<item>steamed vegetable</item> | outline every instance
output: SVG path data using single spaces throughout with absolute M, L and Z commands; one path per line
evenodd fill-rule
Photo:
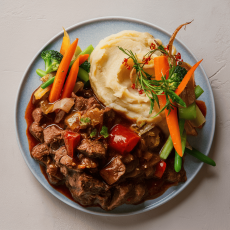
M 69 65 L 70 63 L 76 48 L 78 43 L 78 39 L 76 39 L 69 47 L 65 54 L 65 55 L 62 60 L 59 67 L 54 81 L 53 86 L 50 92 L 49 99 L 50 103 L 54 102 L 60 98 L 60 96 L 63 86 L 66 77 L 67 71 L 68 73 Z
M 160 158 L 164 160 L 166 160 L 169 155 L 173 149 L 173 144 L 171 136 L 169 134 L 169 136 L 160 153 Z
M 64 33 L 64 35 L 60 51 L 60 53 L 64 56 L 69 47 L 71 43 L 70 44 L 70 39 L 68 34 L 64 28 L 63 27 Z
M 56 76 L 52 77 L 45 82 L 40 86 L 43 90 L 44 89 L 50 85 L 54 82 L 55 77 Z
M 71 69 L 64 86 L 61 97 L 62 98 L 70 97 L 72 92 L 73 92 L 74 87 L 76 82 L 79 69 L 79 65 L 82 65 L 80 64 L 85 62 L 84 61 L 88 59 L 89 55 L 87 54 L 83 55 L 80 55 L 74 63 Z
M 40 77 L 42 77 L 46 75 L 47 73 L 44 71 L 40 69 L 37 69 L 36 72 Z
M 83 69 L 80 67 L 79 66 L 78 76 L 80 80 L 81 80 L 86 84 L 89 80 L 89 76 L 88 72 Z
M 196 99 L 201 96 L 201 95 L 204 91 L 198 84 L 195 88 L 195 93 Z
M 185 148 L 185 152 L 193 156 L 199 160 L 207 164 L 214 166 L 216 166 L 216 163 L 210 158 L 197 150 L 193 148 L 192 150 L 191 150 L 187 148 Z
M 187 120 L 191 120 L 196 118 L 197 117 L 196 110 L 196 103 L 193 103 L 185 108 L 180 108 L 180 107 L 178 108 L 179 118 Z
M 111 131 L 109 136 L 109 140 L 108 142 L 110 147 L 116 150 L 122 154 L 123 154 L 126 152 L 130 152 L 136 145 L 140 139 L 139 135 L 127 128 L 119 124 L 115 126 L 114 126 Z
M 204 116 L 197 105 L 196 106 L 196 118 L 192 120 L 190 120 L 190 124 L 191 123 L 193 127 L 198 127 L 202 125 L 206 122 L 206 120 Z

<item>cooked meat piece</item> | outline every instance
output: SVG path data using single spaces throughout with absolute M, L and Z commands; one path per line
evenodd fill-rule
M 128 153 L 126 153 L 126 154 L 122 156 L 122 162 L 125 164 L 127 164 L 133 161 L 134 160 L 134 156 L 132 154 Z
M 30 132 L 38 141 L 43 142 L 44 137 L 43 136 L 43 128 L 39 126 L 39 123 L 35 122 L 33 122 L 30 127 L 29 130 Z
M 125 174 L 126 169 L 125 165 L 124 165 L 119 157 L 117 157 L 113 159 L 106 167 L 101 170 L 100 169 L 100 174 L 103 179 L 110 185 L 111 185 L 117 182 L 121 177 L 121 176 Z
M 67 169 L 76 171 L 80 171 L 77 166 L 76 162 L 74 162 L 73 158 L 72 158 L 67 155 L 63 156 L 60 160 L 60 164 L 66 167 L 67 167 Z
M 99 104 L 94 97 L 89 98 L 89 99 L 81 97 L 76 96 L 73 92 L 72 95 L 72 97 L 75 98 L 75 105 L 74 109 L 78 110 L 79 111 L 87 110 L 89 109 L 95 105 L 96 105 L 96 107 L 100 108 L 100 105 Z
M 115 118 L 115 113 L 113 109 L 106 107 L 104 110 L 103 123 L 104 125 L 110 128 L 111 128 L 111 127 L 113 124 L 113 122 Z
M 136 169 L 131 172 L 125 175 L 126 178 L 134 178 L 139 177 L 143 174 L 143 170 L 140 170 L 140 168 L 134 168 Z
M 92 169 L 97 168 L 98 166 L 98 162 L 94 159 L 89 158 L 84 156 L 83 154 L 79 154 L 79 155 L 78 157 L 81 162 L 80 161 L 80 165 L 85 166 L 85 168 Z
M 43 113 L 41 108 L 36 108 L 34 111 L 33 109 L 32 116 L 35 122 L 40 123 L 40 121 L 41 121 L 43 117 Z
M 109 186 L 97 179 L 92 177 L 92 176 L 85 173 L 77 174 L 79 173 L 73 173 L 73 175 L 68 177 L 66 183 L 66 184 L 70 191 L 74 199 L 82 205 L 86 206 L 90 206 L 99 205 L 103 208 L 105 209 L 107 206 L 110 199 L 111 195 L 109 188 Z
M 107 146 L 106 146 L 101 142 L 96 140 L 84 139 L 83 139 L 77 149 L 80 152 L 89 157 L 96 158 L 105 158 L 106 154 L 106 152 Z
M 46 170 L 46 172 L 48 176 L 49 180 L 51 184 L 56 184 L 60 183 L 63 178 L 63 176 L 60 172 L 59 166 L 58 168 L 54 163 L 50 163 L 52 164 L 48 164 Z
M 132 161 L 126 165 L 126 173 L 129 173 L 133 171 L 133 169 L 134 171 L 137 166 L 139 162 L 138 159 L 136 159 Z
M 155 127 L 149 131 L 141 136 L 142 141 L 141 139 L 141 146 L 143 150 L 147 150 L 151 152 L 159 150 L 162 146 L 164 140 L 163 135 L 160 129 L 161 128 Z
M 147 186 L 146 188 L 145 184 L 136 184 L 134 190 L 134 194 L 132 194 L 132 196 L 127 199 L 126 204 L 136 204 L 142 201 L 142 200 L 147 192 Z
M 47 162 L 48 158 L 46 158 L 50 155 L 51 151 L 49 147 L 45 144 L 44 143 L 42 144 L 37 145 L 32 149 L 31 154 L 31 156 L 36 160 L 41 162 L 45 164 L 47 164 Z
M 116 186 L 116 188 L 111 201 L 109 207 L 108 205 L 107 210 L 111 210 L 127 202 L 127 200 L 130 196 L 132 192 L 133 188 L 134 187 L 130 184 L 124 183 L 123 184 Z
M 53 148 L 58 148 L 59 146 L 64 144 L 63 135 L 64 131 L 58 128 L 57 126 L 53 125 L 52 126 L 48 126 L 45 130 L 44 128 L 43 134 L 44 132 L 44 142 L 48 145 L 49 145 Z
M 177 182 L 185 182 L 187 180 L 186 173 L 186 172 L 183 167 L 181 168 L 180 172 L 177 173 L 174 169 L 174 159 L 169 159 L 167 162 L 166 169 L 163 175 L 167 181 L 174 183 Z
M 66 113 L 64 112 L 66 111 L 61 110 L 57 112 L 54 120 L 55 123 L 60 123 L 60 122 L 64 117 Z
M 65 146 L 60 147 L 59 149 L 55 151 L 55 155 L 54 158 L 56 165 L 60 165 L 59 162 L 60 164 L 60 160 L 63 156 L 67 155 L 67 151 Z

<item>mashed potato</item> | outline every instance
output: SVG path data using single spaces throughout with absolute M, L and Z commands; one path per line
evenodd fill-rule
M 123 31 L 105 38 L 99 42 L 99 43 L 92 53 L 90 59 L 91 66 L 90 73 L 90 80 L 92 88 L 98 99 L 105 105 L 113 109 L 126 115 L 130 119 L 135 120 L 137 124 L 141 124 L 143 122 L 148 122 L 159 123 L 165 117 L 157 116 L 155 119 L 154 116 L 159 110 L 157 105 L 155 105 L 152 114 L 149 114 L 150 108 L 150 101 L 145 93 L 139 94 L 137 90 L 131 88 L 130 72 L 131 70 L 126 69 L 122 62 L 128 56 L 118 49 L 118 46 L 133 51 L 141 61 L 143 57 L 150 49 L 151 43 L 155 43 L 155 38 L 148 33 L 132 31 Z M 154 64 L 152 59 L 146 67 L 150 74 L 154 74 Z M 153 58 L 160 54 L 156 52 L 152 57 Z M 157 39 L 157 42 L 161 44 L 161 41 Z

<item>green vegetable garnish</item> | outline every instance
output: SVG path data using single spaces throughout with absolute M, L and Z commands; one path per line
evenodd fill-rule
M 91 121 L 92 120 L 88 117 L 84 117 L 80 119 L 80 124 L 81 126 L 89 124 Z
M 100 132 L 101 135 L 105 138 L 107 138 L 109 136 L 108 129 L 106 126 L 102 126 L 102 128 Z
M 90 71 L 90 63 L 87 61 L 86 61 L 79 66 L 86 71 L 88 74 Z
M 144 65 L 148 63 L 151 58 L 151 56 L 155 51 L 159 51 L 166 55 L 169 55 L 167 51 L 165 50 L 163 46 L 159 46 L 154 49 L 149 51 L 143 58 L 142 63 L 138 62 L 137 55 L 130 50 L 125 49 L 117 47 L 130 58 L 132 59 L 134 63 L 133 67 L 136 71 L 137 76 L 136 81 L 133 88 L 137 88 L 140 94 L 144 92 L 148 97 L 151 103 L 149 114 L 151 114 L 153 109 L 154 104 L 156 101 L 159 107 L 158 95 L 165 94 L 166 98 L 166 104 L 156 116 L 160 113 L 166 108 L 171 112 L 174 107 L 173 103 L 175 102 L 183 107 L 187 107 L 186 106 L 185 102 L 174 92 L 180 83 L 187 72 L 183 67 L 170 65 L 169 76 L 166 80 L 166 76 L 162 76 L 161 80 L 152 80 L 153 76 L 149 74 L 143 69 Z M 124 65 L 129 69 L 131 68 L 127 64 L 127 59 L 124 59 Z
M 94 129 L 93 130 L 90 134 L 91 139 L 92 138 L 95 137 L 97 133 L 97 129 L 96 128 Z

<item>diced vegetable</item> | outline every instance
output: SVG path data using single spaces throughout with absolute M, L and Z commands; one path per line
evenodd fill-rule
M 43 113 L 46 114 L 51 113 L 53 110 L 53 106 L 55 105 L 47 102 L 49 101 L 45 100 L 43 101 L 41 101 L 40 104 L 41 108 Z
M 61 98 L 68 98 L 72 95 L 71 94 L 73 91 L 77 78 L 79 67 L 79 65 L 83 63 L 84 61 L 88 59 L 89 55 L 87 54 L 83 55 L 79 55 L 77 59 L 74 63 L 71 69 L 64 86 L 62 93 Z
M 42 84 L 41 85 L 40 87 L 43 89 L 44 89 L 52 84 L 53 84 L 55 77 L 55 76 L 51 78 Z
M 196 99 L 201 96 L 201 95 L 204 91 L 198 84 L 195 88 L 195 93 Z
M 192 150 L 191 150 L 187 148 L 185 148 L 185 152 L 193 156 L 203 162 L 210 165 L 215 166 L 216 166 L 216 163 L 210 158 L 197 150 L 193 148 Z
M 157 163 L 156 170 L 154 175 L 159 178 L 163 178 L 162 177 L 165 171 L 166 167 L 166 163 L 165 162 L 161 160 L 161 161 Z
M 203 59 L 201 60 L 194 65 L 187 73 L 178 87 L 175 91 L 176 94 L 179 95 L 180 95 L 185 88 L 193 74 L 196 69 L 202 61 Z
M 79 144 L 81 137 L 82 136 L 78 133 L 77 133 L 70 131 L 65 131 L 64 138 L 64 140 L 67 151 L 68 156 L 69 156 L 73 158 L 74 158 L 74 151 L 78 144 Z
M 100 134 L 105 138 L 109 137 L 108 128 L 107 127 L 103 125 L 101 129 Z
M 36 69 L 36 73 L 41 77 L 45 76 L 47 73 L 44 71 L 40 69 Z
M 64 56 L 69 47 L 71 43 L 70 44 L 70 39 L 68 34 L 64 28 L 63 27 L 64 33 L 64 35 L 60 51 L 60 53 Z
M 166 160 L 168 156 L 171 152 L 173 148 L 173 144 L 171 136 L 169 134 L 169 136 L 160 153 L 160 158 L 164 160 Z
M 86 49 L 82 51 L 79 55 L 89 54 L 90 55 L 94 49 L 92 45 L 89 45 Z M 76 58 L 72 60 L 69 67 L 71 68 L 74 62 L 77 58 L 76 56 Z
M 196 103 L 194 103 L 190 105 L 185 108 L 180 107 L 178 108 L 179 118 L 187 120 L 191 120 L 196 118 L 197 114 L 196 116 Z
M 54 102 L 60 98 L 60 96 L 63 86 L 69 67 L 70 62 L 75 51 L 76 47 L 78 43 L 78 39 L 76 39 L 70 46 L 66 52 L 61 62 L 57 72 L 56 75 L 49 97 L 49 100 L 51 103 Z
M 80 67 L 79 68 L 78 75 L 79 79 L 83 81 L 85 85 L 89 80 L 89 74 L 86 72 L 88 71 L 86 71 Z
M 206 122 L 206 120 L 204 116 L 198 106 L 196 104 L 196 115 L 197 115 L 195 119 L 189 121 L 192 125 L 194 127 L 198 127 L 202 125 Z
M 51 90 L 51 86 L 53 85 L 51 85 L 49 86 L 44 89 L 43 89 L 40 87 L 34 94 L 36 100 L 41 99 L 45 94 Z
M 110 147 L 116 150 L 122 154 L 126 152 L 130 152 L 136 145 L 139 142 L 140 138 L 136 133 L 125 127 L 119 124 L 115 126 L 114 126 L 111 131 L 109 136 L 109 140 L 108 142 Z
M 74 104 L 74 99 L 72 98 L 65 98 L 63 99 L 62 99 L 54 103 L 53 111 L 57 110 L 55 109 L 60 109 L 66 112 L 67 113 L 68 113 Z

